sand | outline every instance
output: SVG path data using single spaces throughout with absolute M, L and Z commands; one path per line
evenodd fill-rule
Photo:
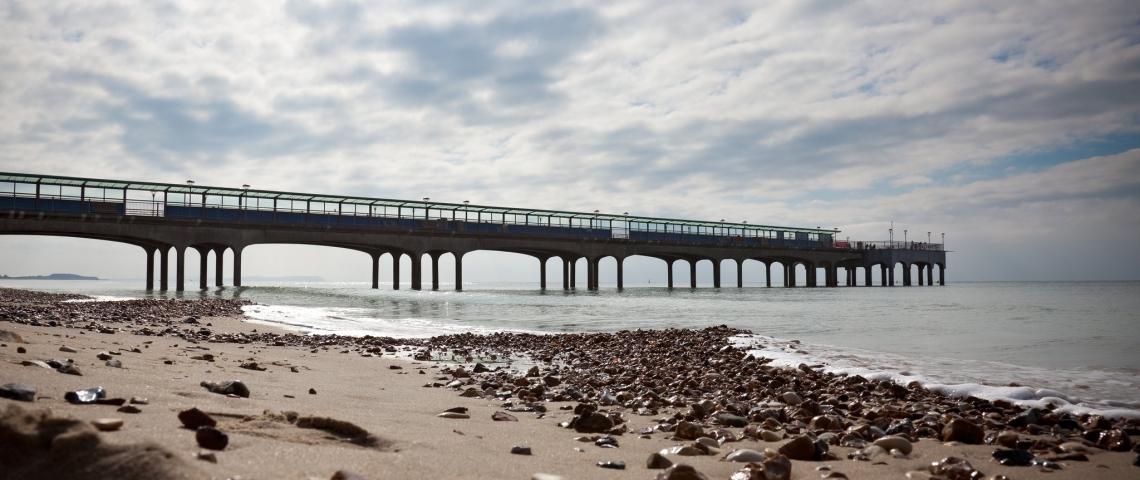
M 18 334 L 26 343 L 8 343 L 0 349 L 0 384 L 19 383 L 36 387 L 39 398 L 34 403 L 0 399 L 0 412 L 12 404 L 29 410 L 50 409 L 51 415 L 86 421 L 110 417 L 126 421 L 119 431 L 97 433 L 104 457 L 144 445 L 153 452 L 168 452 L 176 465 L 156 467 L 138 460 L 138 468 L 184 478 L 327 479 L 340 469 L 371 479 L 527 479 L 540 472 L 571 479 L 651 479 L 659 472 L 644 467 L 650 453 L 681 443 L 658 431 L 645 440 L 635 433 L 619 436 L 620 448 L 606 449 L 574 440 L 582 434 L 557 426 L 573 414 L 558 407 L 575 404 L 552 402 L 544 419 L 533 413 L 513 413 L 519 422 L 493 422 L 492 414 L 503 409 L 499 401 L 460 397 L 455 390 L 423 387 L 435 381 L 442 364 L 414 361 L 389 355 L 366 357 L 333 348 L 314 352 L 308 348 L 229 344 L 190 344 L 182 339 L 23 325 L 0 321 L 0 329 Z M 990 460 L 992 445 L 949 445 L 921 439 L 907 459 L 890 458 L 883 464 L 846 460 L 819 462 L 793 461 L 793 479 L 821 478 L 817 468 L 825 465 L 852 478 L 906 478 L 906 471 L 923 470 L 933 461 L 951 455 L 963 457 L 988 475 L 1003 474 L 1011 478 L 1140 478 L 1140 467 L 1132 466 L 1136 453 L 1097 451 L 1088 462 L 1065 462 L 1062 470 L 1045 474 L 1033 467 L 1004 467 Z M 195 458 L 203 450 L 197 446 L 194 432 L 180 427 L 177 412 L 194 407 L 210 413 L 229 436 L 229 446 L 214 453 L 216 463 Z M 111 398 L 145 397 L 148 402 L 138 414 L 120 413 L 111 405 L 72 405 L 63 400 L 66 390 L 102 386 Z M 297 428 L 282 412 L 348 422 L 370 433 L 376 441 L 364 446 L 321 430 Z M 674 462 L 690 464 L 712 479 L 726 479 L 743 465 L 721 461 L 719 456 L 673 457 Z M 251 390 L 250 398 L 233 398 L 206 391 L 199 382 L 241 379 Z M 274 330 L 236 317 L 201 318 L 215 331 L 248 332 Z M 84 376 L 68 375 L 40 367 L 20 365 L 21 361 L 73 358 Z M 725 444 L 720 450 L 777 448 L 782 442 L 743 441 Z M 95 356 L 102 351 L 117 351 L 124 368 L 109 368 Z M 468 407 L 471 419 L 444 419 L 435 415 L 451 407 Z M 655 424 L 654 417 L 627 416 L 632 432 Z M 626 470 L 601 469 L 594 464 L 605 459 L 625 461 Z M 121 477 L 106 462 L 92 478 Z M 238 364 L 252 360 L 265 367 L 265 372 L 242 369 Z M 530 446 L 533 456 L 509 454 L 514 445 Z M 26 471 L 0 471 L 0 478 L 26 478 Z M 831 450 L 842 459 L 850 449 L 835 447 Z M 46 472 L 36 478 L 61 478 L 59 472 Z M 208 352 L 215 361 L 191 359 Z M 58 351 L 64 344 L 78 353 Z

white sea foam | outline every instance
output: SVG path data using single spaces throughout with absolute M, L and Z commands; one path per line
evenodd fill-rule
M 351 336 L 388 336 L 400 338 L 419 338 L 441 335 L 464 333 L 486 334 L 505 330 L 470 326 L 433 319 L 409 317 L 399 318 L 376 318 L 374 309 L 343 307 L 307 307 L 276 305 L 245 305 L 242 309 L 248 320 L 254 323 L 280 327 L 305 333 L 318 334 L 335 334 Z
M 137 297 L 128 297 L 104 295 L 92 295 L 91 298 L 73 299 L 64 300 L 63 303 L 76 303 L 99 302 L 124 301 L 137 299 Z
M 740 335 L 732 339 L 734 345 L 757 357 L 770 359 L 772 365 L 794 368 L 804 364 L 837 374 L 858 375 L 874 381 L 890 381 L 904 385 L 916 382 L 928 389 L 954 398 L 972 396 L 992 401 L 1002 399 L 1021 406 L 1042 408 L 1050 405 L 1058 412 L 1099 414 L 1113 418 L 1140 418 L 1140 403 L 1107 399 L 1078 398 L 1054 389 L 1032 387 L 1023 384 L 1043 384 L 1080 389 L 1090 375 L 1089 371 L 1048 370 L 1000 363 L 938 358 L 907 358 L 895 355 L 800 342 L 760 335 Z M 1099 371 L 1094 373 L 1103 381 L 1125 382 L 1135 386 L 1140 380 L 1134 373 Z

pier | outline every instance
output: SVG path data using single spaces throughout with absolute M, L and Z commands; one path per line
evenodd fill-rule
M 946 251 L 941 243 L 902 241 L 840 241 L 836 230 L 648 217 L 615 213 L 562 211 L 443 202 L 344 196 L 224 187 L 0 172 L 0 234 L 63 236 L 106 240 L 139 246 L 145 253 L 146 289 L 157 289 L 168 290 L 172 262 L 175 291 L 185 291 L 187 249 L 199 252 L 199 289 L 208 289 L 209 255 L 214 253 L 214 285 L 223 286 L 224 252 L 232 252 L 232 285 L 241 286 L 241 251 L 258 244 L 301 244 L 345 248 L 370 256 L 372 288 L 379 288 L 380 257 L 390 255 L 393 260 L 392 288 L 400 289 L 400 258 L 411 258 L 410 289 L 422 290 L 422 259 L 429 258 L 432 290 L 439 290 L 438 262 L 443 255 L 454 256 L 456 290 L 462 290 L 463 255 L 484 250 L 525 254 L 538 259 L 539 288 L 546 290 L 548 262 L 562 263 L 561 289 L 578 289 L 575 264 L 586 260 L 585 289 L 598 290 L 600 261 L 612 257 L 616 262 L 616 288 L 624 288 L 623 260 L 635 256 L 657 258 L 669 269 L 667 287 L 674 288 L 673 267 L 677 261 L 689 264 L 691 288 L 697 288 L 697 263 L 712 262 L 714 288 L 721 288 L 722 264 L 736 269 L 736 288 L 742 288 L 745 260 L 762 263 L 767 287 L 772 287 L 772 269 L 782 269 L 783 287 L 797 286 L 797 266 L 803 266 L 806 287 L 872 286 L 873 269 L 880 269 L 880 286 L 945 285 Z M 897 265 L 902 265 L 902 278 L 894 278 Z

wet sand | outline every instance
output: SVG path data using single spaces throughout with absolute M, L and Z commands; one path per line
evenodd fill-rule
M 133 321 L 108 315 L 99 321 L 81 318 L 35 321 L 0 319 L 0 329 L 20 336 L 25 344 L 9 336 L 0 348 L 0 384 L 19 383 L 37 389 L 34 403 L 0 398 L 0 411 L 17 406 L 26 410 L 50 409 L 54 416 L 89 421 L 104 418 L 123 419 L 121 430 L 96 434 L 108 447 L 152 443 L 172 457 L 171 478 L 330 478 L 340 469 L 368 478 L 530 478 L 540 472 L 568 479 L 653 478 L 663 471 L 646 469 L 646 460 L 654 451 L 695 442 L 675 438 L 680 421 L 730 441 L 718 446 L 714 455 L 667 456 L 672 462 L 689 464 L 711 479 L 726 479 L 745 465 L 720 460 L 733 449 L 778 449 L 796 436 L 848 432 L 820 424 L 831 420 L 857 428 L 848 410 L 831 412 L 838 418 L 802 423 L 794 412 L 814 409 L 806 403 L 796 408 L 772 431 L 788 438 L 770 442 L 754 438 L 764 409 L 742 413 L 749 427 L 722 427 L 714 417 L 729 410 L 730 400 L 751 404 L 747 397 L 788 390 L 827 408 L 835 400 L 823 385 L 836 382 L 794 370 L 772 375 L 760 362 L 744 367 L 729 365 L 734 355 L 713 343 L 726 332 L 677 331 L 633 337 L 585 335 L 543 338 L 525 336 L 447 337 L 400 348 L 391 339 L 311 338 L 244 321 L 240 316 L 198 317 L 191 324 L 180 310 L 178 316 Z M 988 476 L 1001 474 L 1013 478 L 1137 478 L 1136 452 L 1089 448 L 1088 461 L 1060 461 L 1061 469 L 1045 473 L 1038 467 L 1005 467 L 990 458 L 995 445 L 946 444 L 937 438 L 918 438 L 905 459 L 881 454 L 866 462 L 846 458 L 857 448 L 829 445 L 827 460 L 792 460 L 791 479 L 820 478 L 824 465 L 851 478 L 904 478 L 949 455 L 963 458 Z M 200 459 L 194 431 L 182 427 L 177 413 L 195 407 L 211 415 L 230 441 L 224 450 L 212 452 L 217 463 Z M 559 426 L 572 420 L 585 403 L 625 422 L 612 426 L 619 448 L 603 448 L 575 438 L 606 435 Z M 64 400 L 65 391 L 102 385 L 110 398 L 146 397 L 137 414 L 120 412 L 117 405 L 74 405 Z M 376 437 L 374 442 L 353 442 L 342 432 L 301 427 L 285 412 L 350 422 Z M 200 382 L 239 379 L 251 390 L 248 399 L 208 392 Z M 1055 426 L 1034 428 L 1019 427 L 1024 446 L 1039 439 L 1080 437 L 1086 430 L 1057 433 Z M 532 364 L 516 362 L 513 371 L 490 356 L 528 350 L 538 358 L 538 377 L 525 377 Z M 960 408 L 964 414 L 976 408 L 954 400 L 902 400 L 899 405 L 920 403 L 932 411 Z M 20 362 L 72 358 L 82 377 Z M 786 382 L 779 387 L 755 386 L 750 391 L 737 368 Z M 436 415 L 452 407 L 465 407 L 470 418 L 441 418 Z M 545 408 L 546 412 L 510 411 L 517 421 L 494 421 L 492 414 L 506 411 Z M 1136 425 L 1099 420 L 1100 427 L 1123 427 L 1126 434 L 1136 434 Z M 599 469 L 598 461 L 625 461 L 626 470 Z M 115 369 L 96 357 L 106 351 L 123 366 Z M 631 354 L 657 363 L 654 377 Z M 867 387 L 868 395 L 858 401 L 870 404 L 884 398 Z M 6 304 L 50 304 L 58 299 L 43 298 Z M 512 446 L 529 446 L 533 455 L 510 454 Z M 989 413 L 992 422 L 1008 422 L 1011 416 Z M 472 374 L 478 360 L 493 371 Z M 700 399 L 715 401 L 717 407 L 701 410 Z M 60 448 L 82 449 L 84 444 L 60 442 Z M 16 466 L 33 460 L 0 457 Z M 742 384 L 741 392 L 722 389 L 733 382 Z M 254 361 L 264 372 L 240 367 Z M 463 371 L 447 360 L 454 357 L 462 363 Z M 695 352 L 691 357 L 677 356 L 682 350 Z M 598 353 L 615 350 L 608 360 Z

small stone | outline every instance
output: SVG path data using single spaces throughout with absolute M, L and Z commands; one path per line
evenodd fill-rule
M 492 419 L 495 421 L 510 421 L 517 422 L 518 420 L 516 417 L 507 413 L 499 411 L 493 412 Z
M 116 359 L 112 359 L 105 362 L 105 366 L 113 368 L 122 368 L 122 363 L 120 360 Z
M 27 353 L 27 350 L 23 347 L 17 347 L 17 353 L 22 354 Z
M 106 397 L 106 391 L 101 387 L 96 387 L 87 389 L 65 392 L 65 400 L 74 404 L 93 404 L 98 400 Z
M 211 452 L 199 452 L 195 455 L 197 459 L 205 461 L 212 463 L 217 463 L 217 459 L 215 454 Z
M 1019 439 L 1018 433 L 1014 431 L 1006 430 L 999 433 L 995 438 L 995 442 L 1000 445 L 1007 448 L 1015 448 Z
M 403 368 L 402 366 L 396 365 L 390 365 L 388 368 L 391 370 L 402 370 Z
M 784 455 L 793 460 L 820 460 L 821 454 L 817 449 L 818 445 L 809 437 L 804 434 L 793 439 L 779 448 L 779 453 Z
M 786 404 L 791 405 L 799 405 L 803 401 L 801 397 L 796 392 L 790 391 L 784 393 L 780 396 L 781 400 Z
M 1009 449 L 1003 450 L 999 449 L 992 452 L 992 457 L 1002 465 L 1009 466 L 1028 466 L 1032 464 L 1035 456 L 1030 452 L 1026 450 L 1016 449 Z
M 244 369 L 258 371 L 263 371 L 267 370 L 267 368 L 259 365 L 257 362 L 244 362 L 239 365 L 239 367 Z
M 71 353 L 76 353 L 79 352 L 75 349 L 71 347 L 67 346 L 61 346 L 59 349 L 60 352 Z
M 212 417 L 195 407 L 190 409 L 179 412 L 177 416 L 183 426 L 191 430 L 195 430 L 201 427 L 214 427 L 218 424 Z
M 969 479 L 976 478 L 974 475 L 975 470 L 969 462 L 961 458 L 951 456 L 931 463 L 929 470 L 931 474 L 953 479 Z
M 83 375 L 81 371 L 75 364 L 71 362 L 61 363 L 61 365 L 55 369 L 61 373 L 79 376 Z
M 104 361 L 109 360 L 113 357 L 107 352 L 103 351 L 98 353 L 97 356 L 98 359 Z
M 955 441 L 967 444 L 979 444 L 983 443 L 984 437 L 984 431 L 980 426 L 963 419 L 953 419 L 942 429 L 942 441 L 947 442 Z
M 202 426 L 197 429 L 195 437 L 198 445 L 204 448 L 214 450 L 224 450 L 228 444 L 228 435 L 210 426 Z
M 738 449 L 725 456 L 724 460 L 731 462 L 740 462 L 745 463 L 762 462 L 766 457 L 761 453 L 757 451 L 749 449 Z
M 705 434 L 702 428 L 690 422 L 682 421 L 677 424 L 674 434 L 677 438 L 688 440 L 694 440 L 705 435 Z
M 311 388 L 308 390 L 308 394 L 312 395 L 316 395 L 317 393 L 318 392 L 314 389 L 316 388 Z
M 203 381 L 199 384 L 211 392 L 226 395 L 234 395 L 246 398 L 250 397 L 250 391 L 246 385 L 240 380 L 228 380 L 230 381 L 214 382 Z
M 510 451 L 511 454 L 524 455 L 531 455 L 532 451 L 531 447 L 527 446 L 513 446 Z
M 691 466 L 684 464 L 677 464 L 668 468 L 664 471 L 658 474 L 655 478 L 657 480 L 708 480 L 708 477 L 701 473 Z
M 827 473 L 821 474 L 821 479 L 842 479 L 844 480 L 848 478 L 845 474 L 836 471 L 832 471 Z
M 763 429 L 760 432 L 760 436 L 763 441 L 768 442 L 777 442 L 783 440 L 784 438 L 783 434 L 771 430 Z
M 473 398 L 478 397 L 482 395 L 481 391 L 478 389 L 473 387 L 469 387 L 463 391 L 460 395 L 460 397 L 469 398 Z
M 147 398 L 143 397 L 131 397 L 128 403 L 140 405 L 145 405 L 149 404 L 149 402 Z
M 673 465 L 673 462 L 663 455 L 659 453 L 651 453 L 647 460 L 647 469 L 662 469 L 667 468 Z
M 626 464 L 621 461 L 600 461 L 596 463 L 599 467 L 609 469 L 623 470 L 626 468 Z
M 0 398 L 5 398 L 13 400 L 29 402 L 35 401 L 36 393 L 36 389 L 33 387 L 20 384 L 11 383 L 0 386 Z
M 126 405 L 119 407 L 116 411 L 123 413 L 134 414 L 141 413 L 141 409 L 135 406 L 131 405 Z
M 469 419 L 471 416 L 465 413 L 447 412 L 443 412 L 438 414 L 437 413 L 437 417 L 443 418 L 454 419 Z
M 714 416 L 717 422 L 728 427 L 733 427 L 742 428 L 748 426 L 748 420 L 741 416 L 723 412 Z
M 613 421 L 608 416 L 598 412 L 592 412 L 579 415 L 572 420 L 573 428 L 580 433 L 599 433 L 608 431 L 614 426 Z
M 882 448 L 888 451 L 895 449 L 899 450 L 903 455 L 909 455 L 913 450 L 912 444 L 904 438 L 897 436 L 891 435 L 882 437 L 874 441 L 873 444 Z
M 122 419 L 108 418 L 104 418 L 100 419 L 92 420 L 91 423 L 97 430 L 107 432 L 119 430 L 123 426 L 124 422 Z
M 594 442 L 596 446 L 604 448 L 618 448 L 619 446 L 618 440 L 614 437 L 609 435 L 605 435 L 595 440 Z
M 563 478 L 557 475 L 542 473 L 536 473 L 532 475 L 531 480 L 563 480 Z

